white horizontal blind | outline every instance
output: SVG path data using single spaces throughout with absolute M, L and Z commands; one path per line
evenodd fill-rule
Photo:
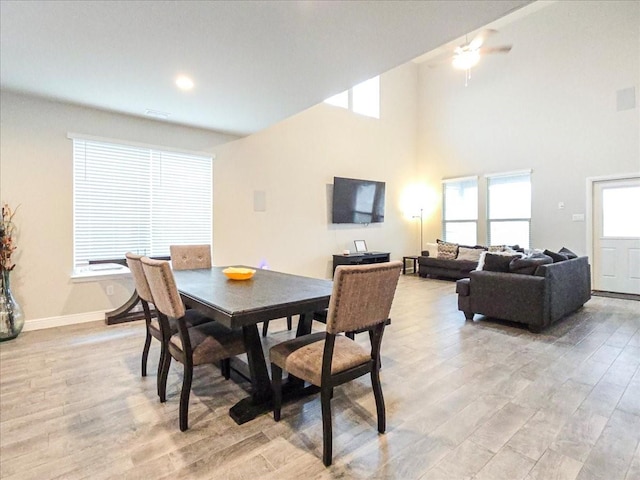
M 443 180 L 443 236 L 445 241 L 469 245 L 475 245 L 477 241 L 478 195 L 478 184 L 477 177 L 466 177 L 462 178 Z
M 208 157 L 156 150 L 151 148 L 117 144 L 78 138 L 73 138 L 74 180 L 74 262 L 123 258 L 126 251 L 155 256 L 169 256 L 169 244 L 212 244 L 212 159 Z
M 531 172 L 518 172 L 520 173 L 496 175 L 487 177 L 488 198 L 488 232 L 490 245 L 518 245 L 525 248 L 530 248 L 531 196 Z

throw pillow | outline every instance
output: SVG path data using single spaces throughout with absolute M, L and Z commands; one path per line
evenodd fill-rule
M 458 252 L 458 244 L 445 242 L 438 239 L 437 248 L 437 258 L 442 259 L 456 259 Z
M 436 258 L 438 253 L 438 248 L 436 243 L 427 243 L 426 246 L 426 251 L 428 252 L 428 256 L 432 258 Z
M 488 271 L 501 272 L 508 273 L 510 262 L 514 259 L 521 257 L 518 255 L 511 255 L 499 254 L 487 252 L 484 258 L 483 269 L 484 271 Z
M 553 263 L 553 259 L 550 257 L 541 253 L 534 253 L 528 256 L 519 258 L 512 259 L 509 264 L 509 271 L 512 273 L 529 275 L 533 275 L 538 267 L 538 266 Z
M 559 250 L 559 253 L 567 256 L 569 260 L 570 259 L 576 258 L 579 256 L 573 252 L 565 247 L 564 247 Z
M 484 251 L 483 249 L 471 248 L 460 246 L 458 252 L 457 260 L 465 260 L 470 261 L 477 262 Z
M 553 263 L 556 263 L 564 261 L 568 259 L 569 258 L 568 256 L 561 253 L 556 253 L 548 250 L 544 250 L 543 254 L 547 255 L 553 259 Z
M 506 245 L 493 245 L 495 246 L 490 246 L 488 247 L 488 251 L 492 253 L 502 252 L 505 251 Z

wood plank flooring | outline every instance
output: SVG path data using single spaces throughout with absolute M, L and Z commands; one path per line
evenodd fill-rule
M 374 400 L 368 376 L 337 389 L 333 401 L 334 465 L 326 469 L 321 462 L 322 438 L 320 403 L 317 396 L 284 406 L 279 424 L 269 414 L 238 427 L 227 415 L 229 407 L 247 394 L 248 384 L 236 376 L 226 382 L 215 367 L 196 367 L 190 406 L 190 429 L 182 434 L 178 427 L 178 402 L 183 370 L 172 363 L 166 405 L 158 402 L 155 389 L 159 344 L 153 341 L 149 377 L 140 377 L 140 362 L 144 333 L 143 323 L 108 326 L 96 323 L 23 333 L 17 340 L 0 345 L 0 477 L 7 480 L 30 479 L 297 479 L 362 478 L 444 480 L 472 479 L 509 480 L 636 480 L 640 479 L 640 302 L 594 296 L 582 309 L 538 336 L 515 324 L 494 321 L 477 316 L 475 322 L 466 322 L 456 306 L 455 283 L 402 275 L 392 311 L 393 324 L 385 332 L 381 374 L 387 409 L 387 433 L 377 434 Z M 266 347 L 291 336 L 283 319 L 271 323 Z M 367 335 L 358 335 L 358 341 L 368 343 Z

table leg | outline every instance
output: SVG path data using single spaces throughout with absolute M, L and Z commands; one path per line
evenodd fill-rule
M 243 327 L 243 334 L 245 346 L 247 350 L 247 358 L 252 385 L 252 389 L 251 396 L 243 399 L 230 408 L 229 413 L 233 420 L 238 424 L 242 424 L 251 420 L 270 409 L 271 389 L 271 384 L 257 326 L 256 324 Z
M 252 420 L 258 416 L 272 410 L 271 398 L 272 394 L 270 378 L 268 372 L 257 325 L 243 326 L 243 334 L 245 345 L 247 349 L 247 357 L 252 386 L 251 396 L 244 398 L 230 408 L 229 415 L 239 425 Z M 305 387 L 303 381 L 290 375 L 282 387 L 283 395 L 283 402 L 318 392 L 318 387 L 311 386 Z M 296 335 L 304 335 L 310 333 L 313 319 L 313 313 L 300 314 Z
M 296 333 L 296 337 L 304 335 L 310 334 L 311 332 L 313 317 L 313 312 L 304 313 L 300 314 L 299 320 Z

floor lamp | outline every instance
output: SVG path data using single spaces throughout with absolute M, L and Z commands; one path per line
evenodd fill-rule
M 420 247 L 419 252 L 420 256 L 422 254 L 423 244 L 423 208 L 420 208 L 420 215 L 415 215 L 411 218 L 419 218 L 420 220 Z

